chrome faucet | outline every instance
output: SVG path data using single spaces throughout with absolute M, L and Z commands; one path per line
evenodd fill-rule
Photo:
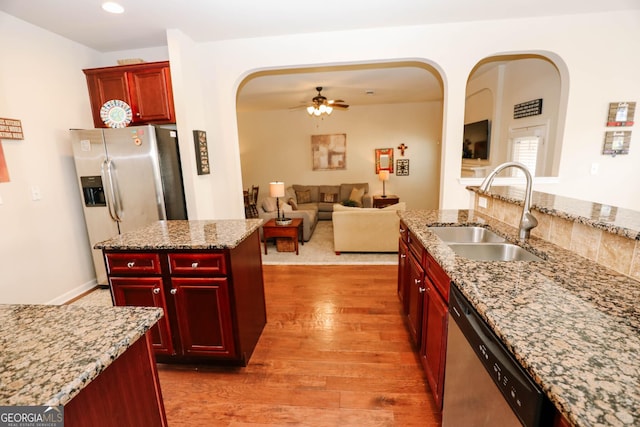
M 480 186 L 479 189 L 484 192 L 488 191 L 495 176 L 503 170 L 509 167 L 514 167 L 523 171 L 526 179 L 526 191 L 522 214 L 519 226 L 519 238 L 522 242 L 530 237 L 530 230 L 538 225 L 537 219 L 531 214 L 530 209 L 532 194 L 532 176 L 526 166 L 518 162 L 506 162 L 496 167 L 484 180 Z

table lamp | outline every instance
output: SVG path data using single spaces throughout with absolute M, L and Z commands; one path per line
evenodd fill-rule
M 285 187 L 283 182 L 275 181 L 277 182 L 270 182 L 269 187 L 269 193 L 271 197 L 275 197 L 276 199 L 277 212 L 276 225 L 287 225 L 291 224 L 292 220 L 284 217 L 284 211 L 282 211 L 282 216 L 280 215 L 279 202 L 279 198 L 285 196 Z
M 385 198 L 387 197 L 386 194 L 385 182 L 389 179 L 389 171 L 387 170 L 380 170 L 379 173 L 379 180 L 382 181 L 383 185 L 383 193 L 382 197 Z

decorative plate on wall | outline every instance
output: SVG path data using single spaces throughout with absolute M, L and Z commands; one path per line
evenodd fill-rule
M 110 100 L 104 103 L 100 111 L 101 120 L 109 127 L 114 128 L 123 128 L 129 125 L 132 119 L 132 111 L 130 106 L 123 101 L 115 99 L 114 100 Z

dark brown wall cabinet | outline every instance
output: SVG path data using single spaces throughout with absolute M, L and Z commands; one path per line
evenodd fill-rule
M 165 61 L 121 66 L 90 69 L 83 70 L 86 76 L 93 118 L 95 127 L 106 127 L 100 116 L 100 110 L 105 102 L 116 99 L 126 102 L 132 108 L 132 118 L 131 125 L 175 123 L 175 116 L 169 62 Z
M 233 249 L 204 251 L 200 250 L 159 251 L 105 251 L 105 258 L 114 304 L 120 306 L 151 306 L 163 308 L 165 315 L 151 331 L 152 344 L 158 361 L 171 362 L 192 362 L 215 361 L 246 365 L 253 351 L 266 322 L 266 313 L 259 238 L 257 231 Z

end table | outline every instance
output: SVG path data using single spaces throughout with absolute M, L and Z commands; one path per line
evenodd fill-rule
M 376 208 L 382 208 L 390 205 L 397 204 L 399 201 L 399 197 L 396 195 L 386 195 L 388 196 L 384 197 L 381 195 L 374 195 L 373 198 L 373 207 Z
M 293 241 L 296 254 L 297 256 L 299 253 L 298 244 L 299 240 L 304 245 L 303 234 L 303 219 L 299 218 L 293 218 L 291 224 L 285 225 L 278 225 L 275 223 L 275 219 L 271 219 L 262 225 L 265 255 L 267 254 L 267 240 L 270 238 L 287 238 Z

